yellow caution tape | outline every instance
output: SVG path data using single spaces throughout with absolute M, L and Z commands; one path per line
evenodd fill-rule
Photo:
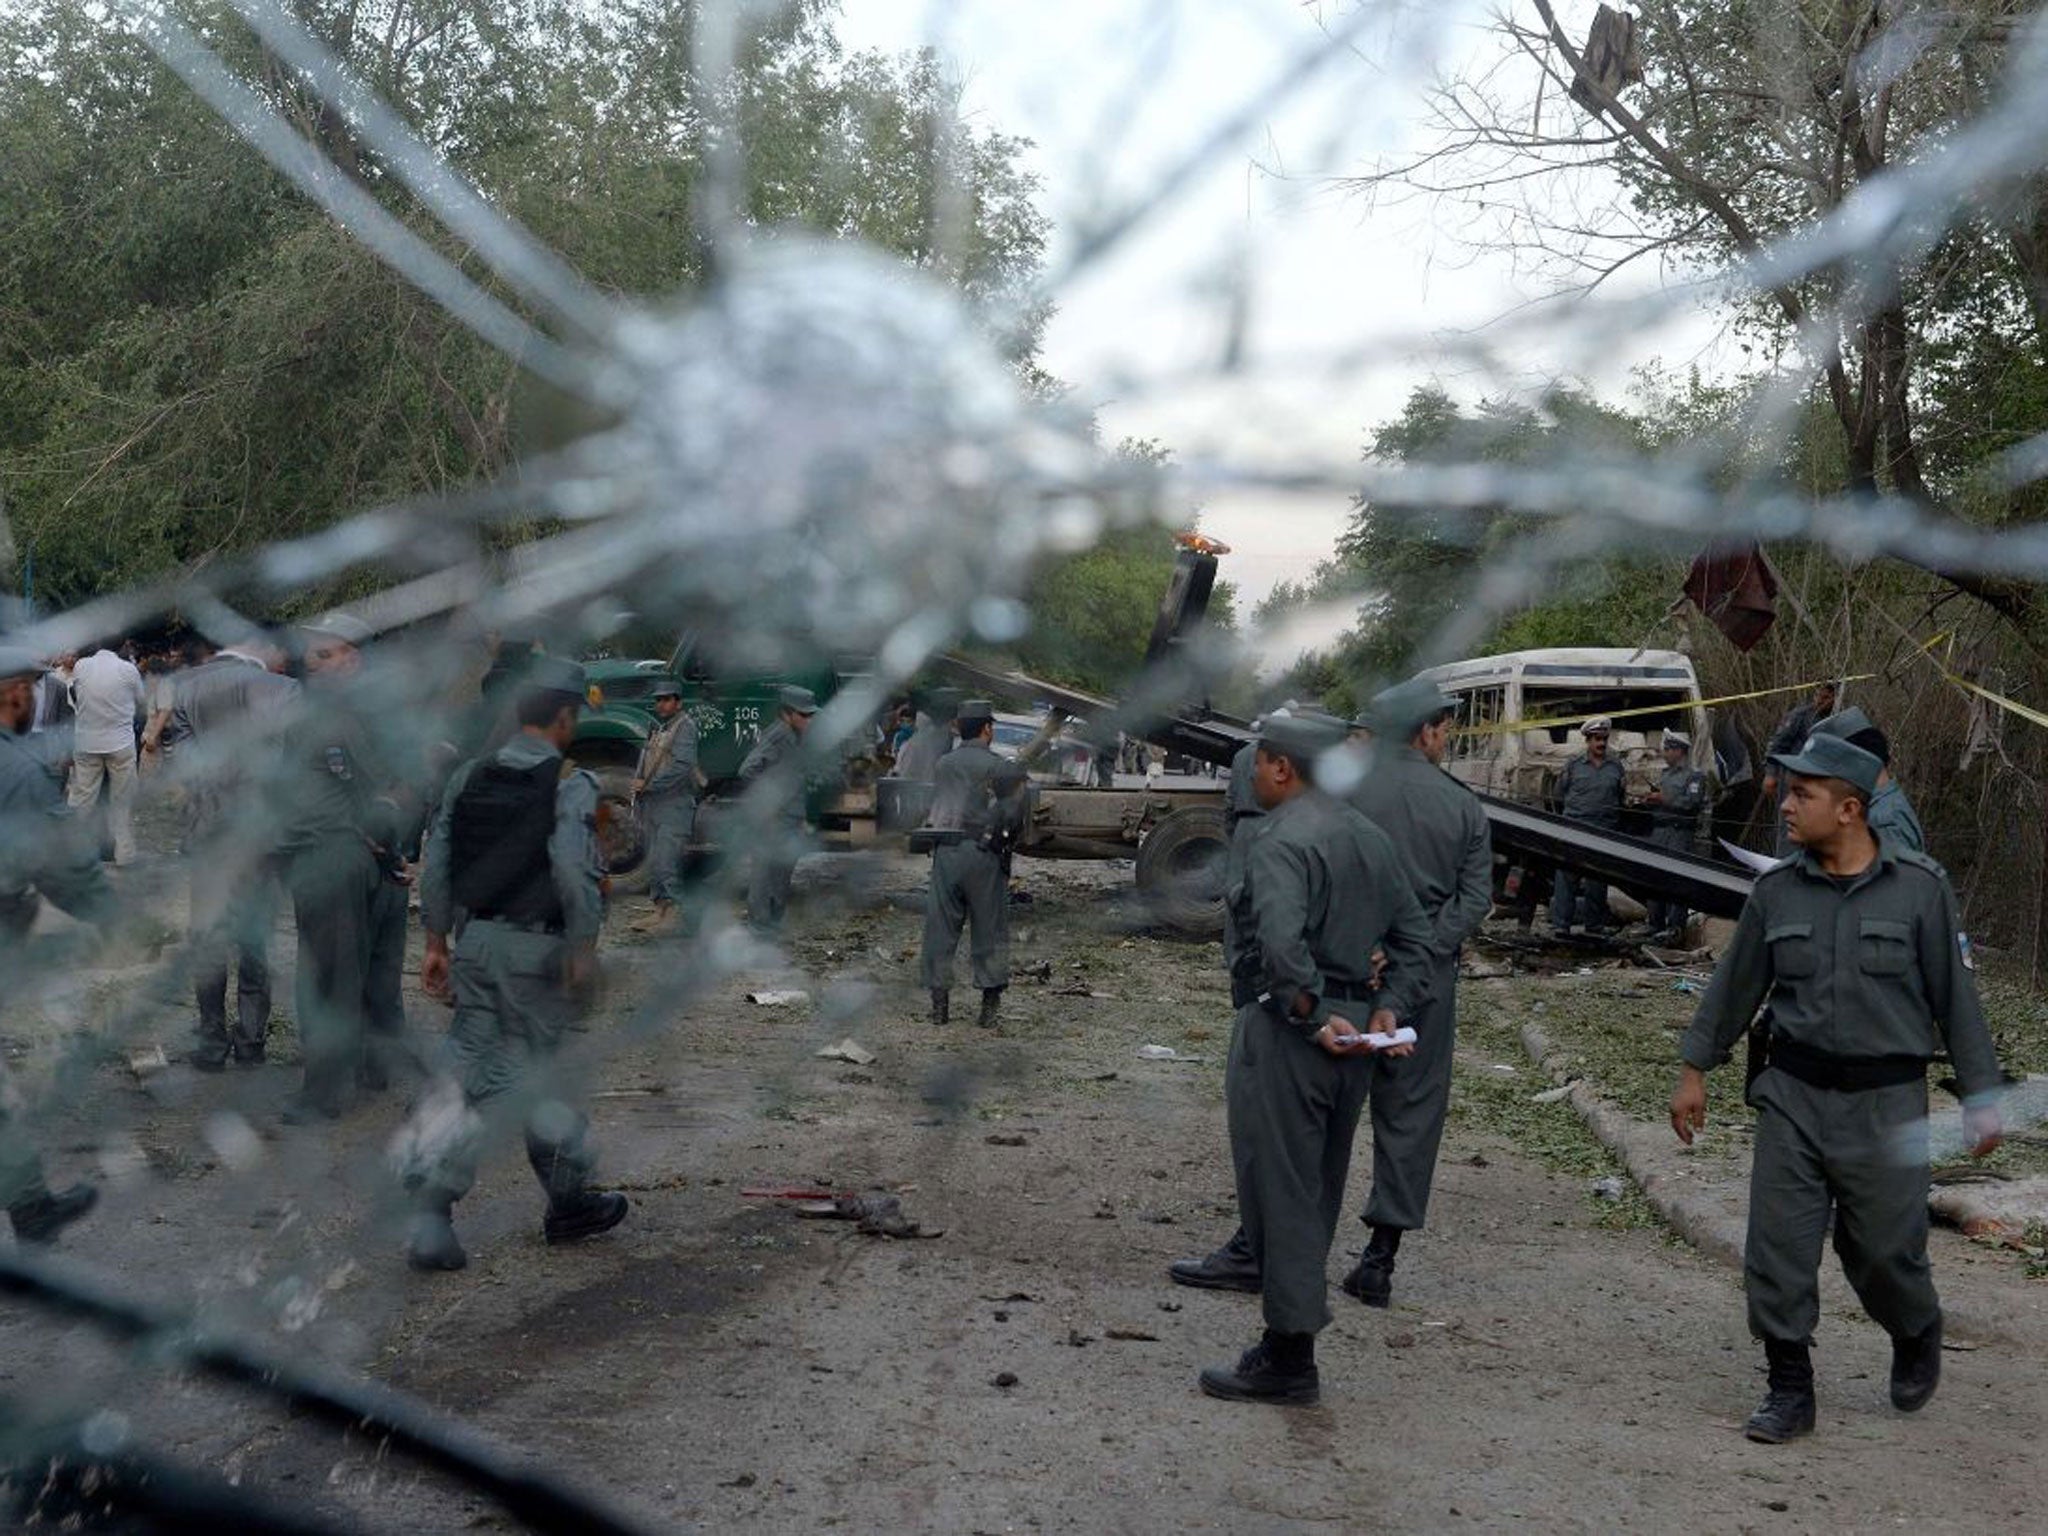
M 1943 631 L 1918 647 L 1918 653 L 1926 657 L 1945 680 L 2000 707 L 2005 710 L 2044 728 L 2048 728 L 2048 714 L 1981 686 L 1955 673 L 1942 661 L 1936 659 L 1932 653 L 1934 647 L 1944 641 L 1953 641 L 1951 632 Z
M 1824 681 L 1851 682 L 1870 680 L 1879 674 L 1851 674 L 1842 678 L 1813 680 L 1790 685 L 1696 700 L 1680 698 L 1669 704 L 1596 712 L 1611 720 L 1668 713 L 1672 708 L 1707 708 L 1789 693 L 1810 692 Z M 1532 718 L 1483 726 L 1460 727 L 1454 734 L 1474 736 L 1509 733 L 1520 730 L 1579 725 L 1593 714 L 1579 714 L 1569 717 Z

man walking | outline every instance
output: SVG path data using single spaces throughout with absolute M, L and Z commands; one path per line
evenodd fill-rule
M 1569 760 L 1556 780 L 1554 792 L 1560 815 L 1611 831 L 1619 830 L 1625 790 L 1625 772 L 1620 762 L 1607 756 L 1611 726 L 1607 717 L 1590 717 L 1580 729 L 1586 750 Z M 1608 908 L 1606 883 L 1560 870 L 1555 874 L 1552 907 L 1552 926 L 1560 934 L 1570 934 L 1582 925 L 1594 932 L 1612 932 L 1617 926 Z
M 980 1028 L 997 1026 L 1001 997 L 1009 981 L 1007 887 L 1003 855 L 1020 827 L 1026 775 L 1023 767 L 992 752 L 994 706 L 984 699 L 963 703 L 957 721 L 962 745 L 939 761 L 932 808 L 926 824 L 935 837 L 925 911 L 920 973 L 930 996 L 932 1024 L 948 1024 L 953 961 L 963 926 L 971 924 L 971 976 L 981 992 Z
M 747 899 L 750 926 L 763 935 L 778 934 L 785 919 L 794 870 L 804 851 L 807 814 L 806 783 L 801 761 L 802 741 L 819 707 L 811 690 L 789 685 L 780 690 L 778 718 L 743 760 L 738 775 L 762 819 L 759 844 L 750 873 Z
M 32 656 L 14 648 L 0 648 L 0 972 L 18 989 L 23 971 L 22 952 L 37 912 L 39 895 L 80 920 L 104 924 L 114 917 L 113 894 L 94 847 L 67 807 L 55 770 L 27 741 L 44 667 Z M 83 1183 L 55 1193 L 47 1185 L 42 1161 L 29 1142 L 5 1061 L 0 1059 L 0 1197 L 18 1241 L 46 1243 L 93 1208 L 98 1190 Z
M 1418 1033 L 1413 1053 L 1404 1057 L 1376 1053 L 1365 1062 L 1373 1140 L 1373 1175 L 1370 1195 L 1362 1215 L 1370 1236 L 1358 1264 L 1341 1284 L 1344 1291 L 1369 1306 L 1389 1307 L 1395 1261 L 1404 1233 L 1423 1227 L 1450 1097 L 1455 1042 L 1457 969 L 1460 947 L 1484 922 L 1492 907 L 1493 861 L 1490 831 L 1476 796 L 1442 769 L 1458 702 L 1427 681 L 1412 680 L 1377 695 L 1368 713 L 1377 748 L 1371 772 L 1349 799 L 1392 843 L 1430 927 L 1425 984 L 1411 994 L 1409 1021 Z
M 133 805 L 136 788 L 136 731 L 146 712 L 146 691 L 138 668 L 105 644 L 75 663 L 70 698 L 74 710 L 73 769 L 68 801 L 75 810 L 90 807 L 99 799 L 102 782 L 106 784 L 109 828 L 116 866 L 125 866 L 134 860 Z
M 429 832 L 421 899 L 427 946 L 420 979 L 427 991 L 456 1005 L 447 1044 L 460 1093 L 460 1106 L 429 1099 L 400 1137 L 399 1170 L 414 1206 L 407 1261 L 419 1270 L 458 1270 L 468 1262 L 452 1225 L 452 1206 L 472 1187 L 489 1122 L 523 1125 L 528 1160 L 548 1199 L 542 1233 L 550 1245 L 577 1241 L 616 1227 L 628 1211 L 625 1195 L 591 1190 L 586 1118 L 561 1081 L 557 1056 L 565 1034 L 594 987 L 597 937 L 602 917 L 602 865 L 596 839 L 597 781 L 588 771 L 565 772 L 564 760 L 585 697 L 583 668 L 561 659 L 536 657 L 525 676 L 514 704 L 517 733 L 492 755 L 466 763 L 450 780 Z
M 1690 767 L 1691 739 L 1681 732 L 1665 731 L 1662 740 L 1664 763 L 1658 786 L 1646 799 L 1651 819 L 1650 842 L 1680 852 L 1692 852 L 1700 814 L 1707 802 L 1706 775 Z M 1681 943 L 1689 916 L 1683 904 L 1654 898 L 1648 904 L 1648 918 L 1654 938 L 1667 943 Z
M 1934 1394 L 1941 1368 L 1942 1315 L 1926 1252 L 1929 1186 L 1926 1069 L 1945 1046 L 1964 1094 L 1965 1136 L 1976 1156 L 1996 1148 L 2002 1131 L 1995 1097 L 2002 1077 L 1975 987 L 1973 957 L 1948 880 L 1933 860 L 1870 835 L 1866 814 L 1880 769 L 1877 758 L 1837 736 L 1815 731 L 1797 753 L 1772 759 L 1789 779 L 1781 811 L 1797 855 L 1760 875 L 1679 1050 L 1683 1065 L 1669 1108 L 1674 1132 L 1688 1146 L 1706 1121 L 1705 1072 L 1725 1061 L 1761 1005 L 1767 1004 L 1764 1055 L 1753 1063 L 1746 1099 L 1758 1111 L 1744 1268 L 1751 1333 L 1764 1342 L 1769 1393 L 1745 1426 L 1749 1439 L 1774 1444 L 1807 1434 L 1817 1421 L 1810 1341 L 1819 1313 L 1817 1266 L 1832 1217 L 1835 1250 L 1865 1311 L 1894 1341 L 1889 1397 L 1897 1409 L 1916 1412 Z
M 680 910 L 683 868 L 695 820 L 697 797 L 705 781 L 699 767 L 699 738 L 696 725 L 682 704 L 681 688 L 673 679 L 662 679 L 651 693 L 657 724 L 642 751 L 632 786 L 649 841 L 650 895 L 656 907 L 650 918 L 638 926 L 644 931 L 659 931 L 674 922 Z
M 1391 1032 L 1426 986 L 1430 929 L 1386 836 L 1351 808 L 1313 786 L 1317 760 L 1344 738 L 1341 721 L 1289 716 L 1268 720 L 1256 758 L 1255 789 L 1268 818 L 1249 846 L 1245 875 L 1230 897 L 1238 912 L 1244 949 L 1232 988 L 1238 1008 L 1226 1073 L 1228 1118 L 1241 1217 L 1261 1279 L 1265 1335 L 1232 1366 L 1203 1370 L 1199 1386 L 1208 1395 L 1235 1400 L 1308 1405 L 1320 1397 L 1313 1338 L 1329 1321 L 1325 1267 L 1339 1216 L 1355 1130 L 1367 1094 L 1369 1047 L 1345 1010 L 1370 1005 L 1369 1032 Z M 1375 949 L 1387 957 L 1378 989 L 1370 973 Z
M 232 1062 L 249 1068 L 263 1064 L 272 1002 L 268 954 L 277 872 L 268 839 L 256 834 L 249 814 L 253 779 L 244 766 L 253 755 L 271 756 L 300 692 L 297 684 L 283 675 L 283 647 L 256 633 L 180 676 L 162 738 L 164 748 L 178 752 L 186 796 L 184 852 L 190 875 L 191 949 L 198 1020 L 193 1067 L 215 1073 Z M 231 958 L 236 975 L 236 1016 L 231 1034 L 225 997 Z

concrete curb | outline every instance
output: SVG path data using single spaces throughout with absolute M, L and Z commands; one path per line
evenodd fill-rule
M 1596 1139 L 1619 1159 L 1661 1219 L 1694 1248 L 1741 1273 L 1747 1218 L 1746 1178 L 1738 1184 L 1739 1194 L 1704 1189 L 1692 1154 L 1682 1149 L 1666 1125 L 1638 1121 L 1599 1095 L 1590 1079 L 1581 1078 L 1572 1084 L 1567 1100 Z M 2013 1338 L 2006 1322 L 1945 1299 L 1942 1310 L 1952 1337 L 1989 1342 Z M 1569 1063 L 1539 1026 L 1527 1021 L 1519 1027 L 1524 1050 L 1543 1072 L 1559 1085 L 1570 1079 Z M 1824 1261 L 1821 1276 L 1824 1305 L 1857 1304 L 1845 1282 Z
M 1746 1200 L 1734 1202 L 1701 1189 L 1693 1154 L 1682 1149 L 1666 1127 L 1639 1122 L 1599 1095 L 1591 1081 L 1582 1077 L 1571 1086 L 1567 1100 L 1596 1139 L 1617 1157 L 1663 1221 L 1696 1249 L 1739 1271 L 1742 1265 L 1746 1225 Z M 1552 1081 L 1561 1084 L 1569 1079 L 1568 1065 L 1539 1025 L 1524 1021 L 1519 1034 L 1527 1054 Z

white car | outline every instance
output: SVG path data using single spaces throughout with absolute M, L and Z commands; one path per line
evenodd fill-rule
M 1036 760 L 1031 769 L 1031 777 L 1037 782 L 1086 787 L 1094 782 L 1094 748 L 1070 732 L 1062 731 L 1045 753 Z M 1044 718 L 1026 715 L 999 714 L 995 717 L 992 749 L 999 755 L 1015 760 L 1039 737 L 1044 725 Z

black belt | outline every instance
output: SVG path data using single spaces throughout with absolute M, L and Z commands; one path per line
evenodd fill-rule
M 1377 996 L 1379 989 L 1368 981 L 1348 982 L 1325 979 L 1321 994 L 1324 999 L 1335 1001 L 1365 1001 Z
M 561 921 L 550 921 L 543 919 L 523 919 L 504 912 L 479 910 L 470 912 L 470 921 L 495 922 L 526 931 L 560 937 L 565 931 L 565 924 Z
M 1844 1057 L 1818 1051 L 1777 1035 L 1770 1040 L 1768 1064 L 1811 1086 L 1838 1091 L 1866 1091 L 1924 1081 L 1928 1063 L 1926 1058 L 1899 1054 L 1864 1057 Z

